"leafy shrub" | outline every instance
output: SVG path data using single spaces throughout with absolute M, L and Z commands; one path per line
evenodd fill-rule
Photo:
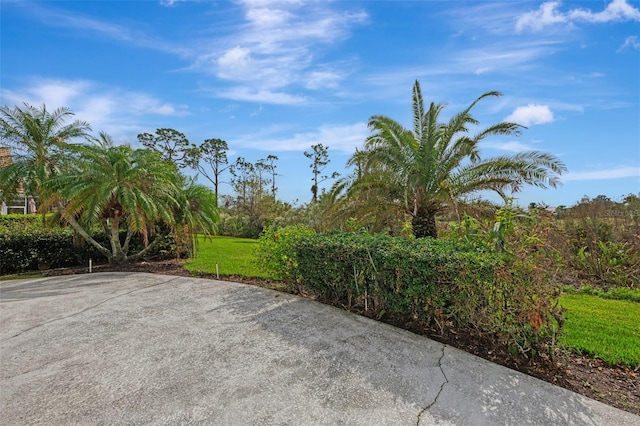
M 9 214 L 5 215 L 0 215 L 0 229 L 8 229 L 12 227 L 20 226 L 24 226 L 37 225 L 42 223 L 42 216 L 38 215 L 28 214 Z
M 311 229 L 306 227 L 295 225 L 291 225 L 282 228 L 270 227 L 263 232 L 259 239 L 259 243 L 256 253 L 260 260 L 263 268 L 267 271 L 276 279 L 282 281 L 289 286 L 290 291 L 297 291 L 300 278 L 297 269 L 296 246 L 299 239 L 305 236 L 312 235 L 316 232 Z
M 71 229 L 59 227 L 46 227 L 42 225 L 42 220 L 33 215 L 10 215 L 14 216 L 23 216 L 6 219 L 6 215 L 0 223 L 0 274 L 5 274 L 45 268 L 53 268 L 82 265 L 87 263 L 89 259 L 104 259 L 103 255 L 92 246 L 76 236 Z M 189 247 L 182 244 L 179 248 L 174 236 L 168 235 L 146 258 L 160 257 L 161 258 L 176 257 L 179 252 L 183 257 L 189 255 Z M 143 241 L 141 235 L 135 235 L 130 244 L 130 250 L 134 252 L 143 249 Z M 94 232 L 93 237 L 100 243 L 109 248 L 107 236 L 104 232 Z M 124 240 L 125 232 L 120 236 Z
M 576 270 L 579 277 L 605 288 L 612 286 L 619 286 L 633 288 L 640 287 L 640 245 L 634 237 L 627 237 L 631 230 L 626 230 L 618 223 L 612 219 L 592 217 L 585 217 L 580 219 L 566 219 L 562 222 L 565 239 L 557 246 L 563 253 L 563 260 L 566 265 Z
M 348 309 L 356 308 L 379 313 L 390 313 L 436 323 L 443 331 L 448 323 L 458 327 L 470 327 L 517 352 L 525 354 L 541 350 L 553 351 L 563 320 L 562 310 L 558 305 L 559 292 L 541 272 L 517 257 L 505 254 L 478 250 L 473 245 L 428 239 L 409 240 L 381 235 L 358 235 L 341 233 L 329 235 L 311 235 L 299 238 L 297 244 L 295 273 L 299 275 L 304 290 L 325 301 L 344 306 Z
M 624 300 L 640 303 L 640 289 L 621 287 L 610 288 L 606 291 L 600 288 L 589 285 L 583 285 L 578 289 L 571 287 L 567 287 L 563 288 L 563 291 L 569 293 L 582 293 L 597 296 L 605 299 Z
M 252 216 L 241 214 L 231 214 L 222 212 L 220 215 L 220 220 L 218 224 L 218 234 L 220 235 L 247 238 L 257 238 L 262 234 L 264 223 L 263 225 L 264 218 L 257 216 Z
M 58 267 L 77 265 L 82 261 L 82 252 L 73 246 L 73 233 L 64 229 L 48 230 L 36 227 L 29 229 L 7 231 L 0 233 L 0 251 L 2 255 L 0 259 L 0 273 L 4 274 L 27 270 L 35 270 L 39 268 Z

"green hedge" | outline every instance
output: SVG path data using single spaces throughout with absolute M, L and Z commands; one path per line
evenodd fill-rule
M 514 353 L 530 353 L 542 350 L 553 352 L 563 320 L 562 310 L 558 305 L 559 291 L 538 271 L 525 261 L 503 254 L 481 251 L 469 245 L 430 239 L 411 240 L 383 235 L 321 234 L 301 236 L 296 243 L 296 276 L 300 277 L 300 287 L 324 301 L 351 309 L 367 310 L 373 313 L 400 315 L 437 324 L 444 333 L 448 324 L 458 327 L 469 327 L 494 340 L 496 344 L 504 344 Z
M 58 227 L 43 227 L 41 218 L 31 215 L 9 215 L 0 217 L 0 275 L 37 269 L 65 267 L 87 264 L 89 259 L 96 261 L 102 261 L 106 258 L 92 246 L 74 234 L 72 230 Z M 168 258 L 177 256 L 178 251 L 174 236 L 167 236 L 152 252 L 148 254 L 147 258 Z M 135 253 L 143 248 L 142 236 L 138 235 L 133 237 L 130 246 L 130 253 Z M 109 246 L 105 232 L 97 232 L 93 234 L 94 239 L 108 248 Z M 180 250 L 180 255 L 187 258 L 190 251 L 186 248 Z M 124 240 L 125 232 L 120 236 Z

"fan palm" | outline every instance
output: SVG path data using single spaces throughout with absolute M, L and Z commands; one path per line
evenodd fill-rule
M 413 130 L 406 129 L 396 121 L 386 116 L 376 115 L 369 119 L 368 126 L 374 133 L 367 138 L 364 150 L 356 153 L 350 160 L 350 164 L 358 166 L 358 171 L 350 187 L 350 193 L 355 195 L 372 194 L 372 199 L 379 200 L 382 193 L 392 206 L 400 207 L 411 216 L 413 234 L 417 237 L 437 237 L 436 216 L 449 202 L 454 205 L 461 196 L 483 190 L 494 190 L 505 198 L 507 190 L 517 191 L 525 184 L 541 187 L 556 187 L 559 183 L 559 175 L 566 170 L 566 166 L 552 155 L 535 151 L 484 159 L 480 158 L 479 143 L 490 135 L 517 135 L 523 127 L 515 123 L 503 122 L 488 127 L 473 135 L 469 135 L 469 127 L 480 124 L 471 114 L 471 110 L 481 99 L 500 96 L 500 92 L 488 92 L 479 97 L 461 112 L 455 115 L 447 122 L 438 121 L 445 105 L 432 103 L 426 110 L 418 80 L 413 86 Z
M 23 107 L 16 107 L 12 109 L 6 106 L 0 107 L 0 145 L 8 146 L 12 150 L 14 159 L 13 164 L 0 169 L 0 197 L 4 194 L 8 196 L 15 193 L 20 184 L 23 184 L 28 194 L 39 195 L 43 184 L 48 178 L 53 176 L 59 171 L 58 166 L 68 143 L 74 138 L 87 137 L 91 126 L 86 122 L 77 120 L 67 124 L 67 120 L 74 114 L 65 108 L 59 108 L 51 112 L 47 110 L 45 104 L 41 107 L 35 107 L 25 103 Z

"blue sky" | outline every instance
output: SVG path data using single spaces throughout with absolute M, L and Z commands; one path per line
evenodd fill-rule
M 486 139 L 481 154 L 486 157 L 535 149 L 558 155 L 569 169 L 560 188 L 548 190 L 526 188 L 516 195 L 519 205 L 542 201 L 552 205 L 571 205 L 584 196 L 604 194 L 618 200 L 626 194 L 640 192 L 640 0 L 517 2 L 443 1 L 177 1 L 1 1 L 0 104 L 12 107 L 26 102 L 53 108 L 64 105 L 91 124 L 95 132 L 106 131 L 118 142 L 137 145 L 136 134 L 166 127 L 180 130 L 196 145 L 209 137 L 227 140 L 231 162 L 240 156 L 251 162 L 277 154 L 279 199 L 304 203 L 310 201 L 311 170 L 303 152 L 317 142 L 329 147 L 330 163 L 326 171 L 346 174 L 345 162 L 370 133 L 365 124 L 371 115 L 383 113 L 411 127 L 411 89 L 416 78 L 420 81 L 425 100 L 446 103 L 445 118 L 462 109 L 484 92 L 498 90 L 504 95 L 479 104 L 474 113 L 484 126 L 507 119 L 529 127 L 519 136 Z M 228 184 L 220 192 L 230 192 Z

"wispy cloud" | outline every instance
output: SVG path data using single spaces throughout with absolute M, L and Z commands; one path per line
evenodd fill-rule
M 639 41 L 637 36 L 630 36 L 625 39 L 623 45 L 618 49 L 618 53 L 626 50 L 636 50 L 640 49 L 640 41 Z
M 186 0 L 160 0 L 160 3 L 162 6 L 171 7 L 181 2 L 188 1 Z
M 570 172 L 562 177 L 562 181 L 574 181 L 597 180 L 604 180 L 640 177 L 640 166 L 624 166 L 611 169 L 580 172 Z
M 539 58 L 553 54 L 559 49 L 559 43 L 555 41 L 537 39 L 539 40 L 517 41 L 509 43 L 504 40 L 496 41 L 496 44 L 487 44 L 480 48 L 464 49 L 452 55 L 451 68 L 459 73 L 466 73 L 483 74 L 495 71 L 502 73 L 535 64 Z
M 327 88 L 335 88 L 345 75 L 329 63 L 323 62 L 319 52 L 331 45 L 348 37 L 352 26 L 366 23 L 367 13 L 360 11 L 333 10 L 330 3 L 322 2 L 272 1 L 242 1 L 243 13 L 243 23 L 225 37 L 199 54 L 190 69 L 213 75 L 223 81 L 235 83 L 237 87 L 227 90 L 218 91 L 218 96 L 264 103 L 291 103 L 296 104 L 306 98 L 297 94 L 286 94 L 300 89 L 319 90 Z
M 512 114 L 505 118 L 505 121 L 517 123 L 525 126 L 529 126 L 532 124 L 542 124 L 551 122 L 555 119 L 552 112 L 548 105 L 532 104 L 525 106 L 520 106 L 515 109 Z
M 546 27 L 560 24 L 571 25 L 578 22 L 599 23 L 623 21 L 640 21 L 640 11 L 625 0 L 612 0 L 605 9 L 599 12 L 594 12 L 589 9 L 578 8 L 564 12 L 560 11 L 561 1 L 551 1 L 543 3 L 537 10 L 531 11 L 520 15 L 516 22 L 516 30 L 520 32 L 529 29 L 535 31 L 539 31 Z
M 233 100 L 282 105 L 297 105 L 305 103 L 307 98 L 303 96 L 289 94 L 285 92 L 259 89 L 252 89 L 246 86 L 236 86 L 230 88 L 217 91 L 210 91 L 214 96 Z
M 517 153 L 521 152 L 530 151 L 534 149 L 533 147 L 527 144 L 515 141 L 510 141 L 508 142 L 487 142 L 483 144 L 483 147 L 488 148 L 505 151 Z
M 366 138 L 370 133 L 365 122 L 345 125 L 324 125 L 314 130 L 294 133 L 293 136 L 281 137 L 275 134 L 267 134 L 278 130 L 275 129 L 269 130 L 261 135 L 252 134 L 238 137 L 233 140 L 235 146 L 240 146 L 264 150 L 267 146 L 269 150 L 276 151 L 301 151 L 307 149 L 314 144 L 321 143 L 325 146 L 328 146 L 332 151 L 336 151 L 348 154 L 352 154 L 356 148 L 362 146 Z
M 31 16 L 46 25 L 54 27 L 67 28 L 84 33 L 89 32 L 132 45 L 166 52 L 183 56 L 189 56 L 191 49 L 150 35 L 139 29 L 132 29 L 126 26 L 113 23 L 65 10 L 52 7 L 49 5 L 43 5 L 36 2 L 21 2 L 15 4 L 25 8 Z
M 185 105 L 178 105 L 163 101 L 149 94 L 117 88 L 105 87 L 95 82 L 84 80 L 68 80 L 34 79 L 27 86 L 14 90 L 2 89 L 1 94 L 2 104 L 11 105 L 20 105 L 24 102 L 34 105 L 40 105 L 45 104 L 50 110 L 62 106 L 70 108 L 77 118 L 90 122 L 94 130 L 107 130 L 115 137 L 126 135 L 130 136 L 131 132 L 139 130 L 144 118 L 156 116 L 166 117 L 171 116 L 183 116 L 189 114 L 189 108 Z

